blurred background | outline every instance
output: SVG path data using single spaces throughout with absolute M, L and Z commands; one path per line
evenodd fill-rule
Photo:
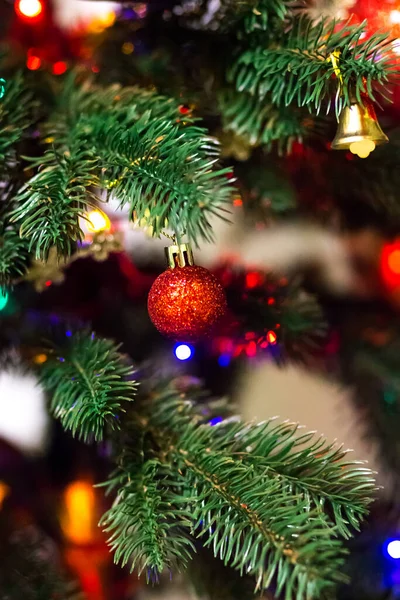
M 393 104 L 377 111 L 380 124 L 389 135 L 390 144 L 365 161 L 348 153 L 333 155 L 326 140 L 334 137 L 337 123 L 327 123 L 323 138 L 291 139 L 289 153 L 269 152 L 228 128 L 209 105 L 205 111 L 207 123 L 220 141 L 225 162 L 232 165 L 238 188 L 226 222 L 214 219 L 215 244 L 202 244 L 195 251 L 195 261 L 216 273 L 227 293 L 229 314 L 213 337 L 195 346 L 170 342 L 157 332 L 146 313 L 147 294 L 155 278 L 165 269 L 164 240 L 153 239 L 145 223 L 133 224 L 116 197 L 88 215 L 84 250 L 65 266 L 51 256 L 46 264 L 33 260 L 25 280 L 0 296 L 0 596 L 4 600 L 64 598 L 64 592 L 46 592 L 46 578 L 51 572 L 63 591 L 71 580 L 70 597 L 98 600 L 191 600 L 198 598 L 179 576 L 161 582 L 159 588 L 148 588 L 126 569 L 115 567 L 97 522 L 109 502 L 94 484 L 105 480 L 110 467 L 108 445 L 88 446 L 75 440 L 47 415 L 47 397 L 26 362 L 46 363 L 37 331 L 48 325 L 91 323 L 95 331 L 119 341 L 135 363 L 155 362 L 160 372 L 186 374 L 203 381 L 212 396 L 229 396 L 244 419 L 291 419 L 353 450 L 354 459 L 368 461 L 381 487 L 368 522 L 352 543 L 347 567 L 353 582 L 339 590 L 337 598 L 351 600 L 400 599 L 400 203 L 398 197 L 400 142 L 400 92 L 393 88 Z M 45 91 L 47 75 L 64 78 L 77 64 L 108 82 L 160 82 L 165 68 L 171 76 L 160 90 L 182 95 L 182 116 L 205 100 L 200 95 L 192 107 L 179 83 L 187 75 L 201 91 L 208 90 L 208 66 L 200 56 L 204 42 L 201 26 L 217 14 L 221 3 L 164 0 L 124 3 L 75 0 L 0 0 L 0 37 L 7 56 L 6 69 L 24 68 Z M 317 20 L 324 15 L 361 22 L 366 17 L 371 31 L 383 29 L 400 38 L 400 2 L 393 0 L 318 0 L 296 4 Z M 177 56 L 183 56 L 181 66 L 172 67 Z

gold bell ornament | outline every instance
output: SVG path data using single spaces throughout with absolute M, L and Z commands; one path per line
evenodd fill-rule
M 376 146 L 389 142 L 388 138 L 382 130 L 378 122 L 372 101 L 367 97 L 365 97 L 362 104 L 352 98 L 350 106 L 344 107 L 340 114 L 338 129 L 335 137 L 331 145 L 332 149 L 337 150 L 350 150 L 353 154 L 357 154 L 361 158 L 367 158 Z
M 335 137 L 330 147 L 335 150 L 350 150 L 353 154 L 357 154 L 361 158 L 367 158 L 377 145 L 379 145 L 389 142 L 388 138 L 382 130 L 377 119 L 373 103 L 366 94 L 362 95 L 362 102 L 358 102 L 354 94 L 350 95 L 350 106 L 345 106 L 340 113 L 338 129 Z M 339 90 L 342 94 L 343 83 L 343 79 L 339 64 L 340 56 L 340 52 L 338 50 L 330 54 L 328 60 L 331 61 L 333 68 L 339 83 Z

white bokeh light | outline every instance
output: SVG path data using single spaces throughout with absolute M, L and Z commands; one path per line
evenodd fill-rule
M 390 557 L 394 559 L 400 559 L 400 540 L 394 540 L 390 542 L 389 542 L 387 546 L 387 551 Z
M 189 345 L 185 344 L 180 344 L 175 347 L 175 354 L 178 359 L 182 361 L 188 360 L 191 357 L 192 353 L 192 349 Z
M 18 370 L 7 370 L 0 373 L 0 438 L 27 454 L 40 454 L 45 451 L 49 422 L 49 418 L 46 410 L 45 395 L 35 376 L 30 373 L 19 372 Z

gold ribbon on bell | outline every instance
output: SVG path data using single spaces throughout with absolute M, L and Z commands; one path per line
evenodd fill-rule
M 373 103 L 366 94 L 362 96 L 362 102 L 358 102 L 354 95 L 350 97 L 350 106 L 345 106 L 340 113 L 337 133 L 331 145 L 332 149 L 337 150 L 348 150 L 362 158 L 366 158 L 377 146 L 389 142 L 388 138 L 382 130 L 377 119 Z M 338 64 L 338 53 L 334 53 L 330 58 L 335 72 L 342 86 L 342 78 Z

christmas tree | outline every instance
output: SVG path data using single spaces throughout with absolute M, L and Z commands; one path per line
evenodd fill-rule
M 333 597 L 367 597 L 366 591 L 346 592 L 354 551 L 348 541 L 360 530 L 379 489 L 373 472 L 363 461 L 352 459 L 340 442 L 300 427 L 297 421 L 276 420 L 269 406 L 268 377 L 262 398 L 269 418 L 261 422 L 243 420 L 235 403 L 244 365 L 276 365 L 284 371 L 292 366 L 353 388 L 354 409 L 380 450 L 380 462 L 391 475 L 387 495 L 376 503 L 393 538 L 386 502 L 396 503 L 398 453 L 398 311 L 400 307 L 400 213 L 397 202 L 399 137 L 397 96 L 399 13 L 392 2 L 253 0 L 152 0 L 142 3 L 91 3 L 91 17 L 78 24 L 66 10 L 76 4 L 46 0 L 17 0 L 2 7 L 0 130 L 0 332 L 2 377 L 23 367 L 46 394 L 48 410 L 66 432 L 56 434 L 67 443 L 76 464 L 100 485 L 95 492 L 83 487 L 68 488 L 66 499 L 103 497 L 100 524 L 115 562 L 154 585 L 167 574 L 183 573 L 199 598 L 235 600 L 254 596 L 304 600 Z M 47 572 L 38 536 L 12 538 L 6 518 L 3 527 L 5 569 L 0 581 L 2 598 L 75 598 L 79 592 L 53 565 Z M 98 539 L 85 531 L 83 512 L 76 527 L 63 525 L 64 535 L 77 544 Z M 10 506 L 17 475 L 5 470 L 2 500 Z M 367 592 L 376 599 L 392 589 L 392 580 Z M 90 594 L 87 573 L 75 569 L 86 593 Z M 69 552 L 69 568 L 88 558 Z M 251 386 L 246 387 L 244 403 L 251 402 Z M 61 469 L 63 451 L 54 454 Z M 163 267 L 161 246 L 168 246 Z M 106 598 L 99 587 L 92 597 Z M 251 366 L 246 382 L 257 376 Z

